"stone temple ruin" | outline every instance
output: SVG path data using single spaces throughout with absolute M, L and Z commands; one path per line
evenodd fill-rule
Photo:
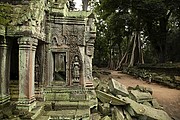
M 16 109 L 20 111 L 18 114 L 23 114 L 25 119 L 29 117 L 33 118 L 33 114 L 41 111 L 42 107 L 47 111 L 50 109 L 59 112 L 58 109 L 68 108 L 72 111 L 78 108 L 83 110 L 83 112 L 76 110 L 76 113 L 72 113 L 77 118 L 88 117 L 89 113 L 89 108 L 94 104 L 88 101 L 90 101 L 93 87 L 92 80 L 92 61 L 94 49 L 95 35 L 94 15 L 92 11 L 87 9 L 89 5 L 93 5 L 93 0 L 84 0 L 83 2 L 82 11 L 77 11 L 72 4 L 68 4 L 74 1 L 66 0 L 0 0 L 0 81 L 0 103 L 3 108 L 10 103 L 16 106 Z M 62 117 L 63 113 L 52 113 L 48 112 L 48 117 Z M 23 111 L 31 112 L 31 114 L 21 113 Z M 35 108 L 36 112 L 32 113 Z

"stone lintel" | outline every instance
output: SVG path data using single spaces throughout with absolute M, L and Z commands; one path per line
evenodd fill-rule
M 31 29 L 29 28 L 28 27 L 30 26 L 24 26 L 27 27 L 27 29 L 27 30 L 19 30 L 19 28 L 20 27 L 16 26 L 11 27 L 13 26 L 7 26 L 7 29 L 1 30 L 0 29 L 0 36 L 2 34 L 4 36 L 6 32 L 6 36 L 13 37 L 29 37 L 40 40 L 45 41 L 45 33 L 39 33 L 33 32 L 32 30 L 28 30 Z M 4 35 L 3 33 L 4 30 Z M 1 29 L 1 25 L 0 28 Z
M 79 19 L 75 18 L 77 19 L 73 18 L 69 18 L 65 17 L 67 18 L 63 17 L 53 17 L 55 16 L 52 17 L 48 20 L 50 23 L 54 23 L 59 24 L 57 23 L 62 24 L 64 24 L 69 25 L 67 24 L 74 25 L 85 25 L 85 23 L 84 19 L 80 18 Z

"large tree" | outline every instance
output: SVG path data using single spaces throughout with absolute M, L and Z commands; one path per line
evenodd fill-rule
M 97 25 L 98 23 L 98 32 L 102 34 L 98 36 L 98 40 L 104 39 L 100 41 L 107 42 L 107 59 L 109 60 L 109 64 L 108 64 L 110 68 L 115 68 L 115 67 L 119 68 L 123 62 L 129 63 L 129 67 L 137 63 L 143 63 L 143 53 L 142 49 L 146 50 L 151 53 L 154 57 L 157 57 L 157 61 L 162 63 L 166 61 L 169 56 L 167 50 L 168 46 L 169 32 L 172 28 L 176 29 L 179 24 L 179 2 L 174 0 L 103 0 L 99 2 L 101 3 L 97 3 L 96 11 L 98 18 Z M 96 46 L 102 46 L 97 42 Z M 177 23 L 176 28 L 172 27 Z M 145 55 L 150 55 L 149 53 Z M 171 21 L 174 20 L 174 23 Z

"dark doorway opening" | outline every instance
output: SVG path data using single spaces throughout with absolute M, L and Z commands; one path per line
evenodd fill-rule
M 66 81 L 66 53 L 64 52 L 56 52 L 58 53 L 53 53 L 54 61 L 54 80 L 59 81 Z
M 11 54 L 10 69 L 10 80 L 19 80 L 19 64 L 18 66 L 19 60 L 19 47 L 16 39 L 15 41 L 13 38 L 9 38 L 12 43 Z

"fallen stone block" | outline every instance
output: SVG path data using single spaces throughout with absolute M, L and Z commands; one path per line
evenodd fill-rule
M 112 119 L 108 116 L 106 116 L 101 119 L 102 120 L 110 120 Z
M 140 103 L 141 101 L 141 103 L 147 101 L 151 101 L 153 98 L 151 94 L 146 92 L 141 92 L 138 90 L 131 90 L 130 93 L 130 97 L 131 99 L 135 100 L 135 101 Z
M 176 81 L 180 81 L 180 76 L 174 76 L 174 77 Z
M 90 120 L 100 120 L 101 119 L 101 115 L 98 113 L 94 113 L 92 114 L 91 115 Z
M 105 115 L 109 115 L 110 113 L 110 104 L 106 103 L 99 103 L 98 106 L 98 110 L 101 114 Z
M 159 104 L 156 99 L 154 99 L 150 102 L 152 103 L 152 107 L 158 109 L 162 109 L 162 108 Z
M 125 108 L 125 109 L 129 114 L 129 115 L 134 117 L 135 115 L 136 117 L 136 114 L 133 109 L 130 105 L 127 105 Z
M 133 86 L 128 87 L 129 92 L 131 90 L 138 90 L 142 92 L 148 92 L 152 94 L 153 92 L 151 88 L 138 85 L 135 87 L 131 87 Z
M 112 111 L 112 119 L 115 120 L 125 120 L 125 115 L 124 117 L 123 109 L 121 108 L 119 108 L 115 106 L 114 107 Z
M 98 97 L 100 101 L 104 103 L 109 103 L 113 105 L 124 105 L 128 104 L 126 100 L 125 99 L 116 97 L 110 94 L 108 94 L 104 92 L 97 90 L 96 91 L 97 99 Z
M 148 92 L 152 94 L 153 92 L 151 88 L 138 85 L 135 87 L 135 89 L 140 91 L 143 92 Z
M 111 93 L 115 95 L 121 95 L 125 97 L 129 96 L 129 93 L 125 85 L 124 85 L 113 79 L 112 78 L 109 82 L 109 88 Z
M 132 107 L 132 108 L 138 117 L 139 116 L 145 116 L 148 118 L 146 119 L 165 120 L 172 120 L 165 111 L 157 109 L 141 104 L 138 103 L 127 97 L 123 98 L 130 103 L 130 107 Z
M 146 101 L 142 103 L 144 104 L 143 105 L 149 106 L 152 107 L 151 103 L 147 101 Z
M 123 110 L 125 116 L 125 120 L 133 120 L 130 114 L 125 110 Z

